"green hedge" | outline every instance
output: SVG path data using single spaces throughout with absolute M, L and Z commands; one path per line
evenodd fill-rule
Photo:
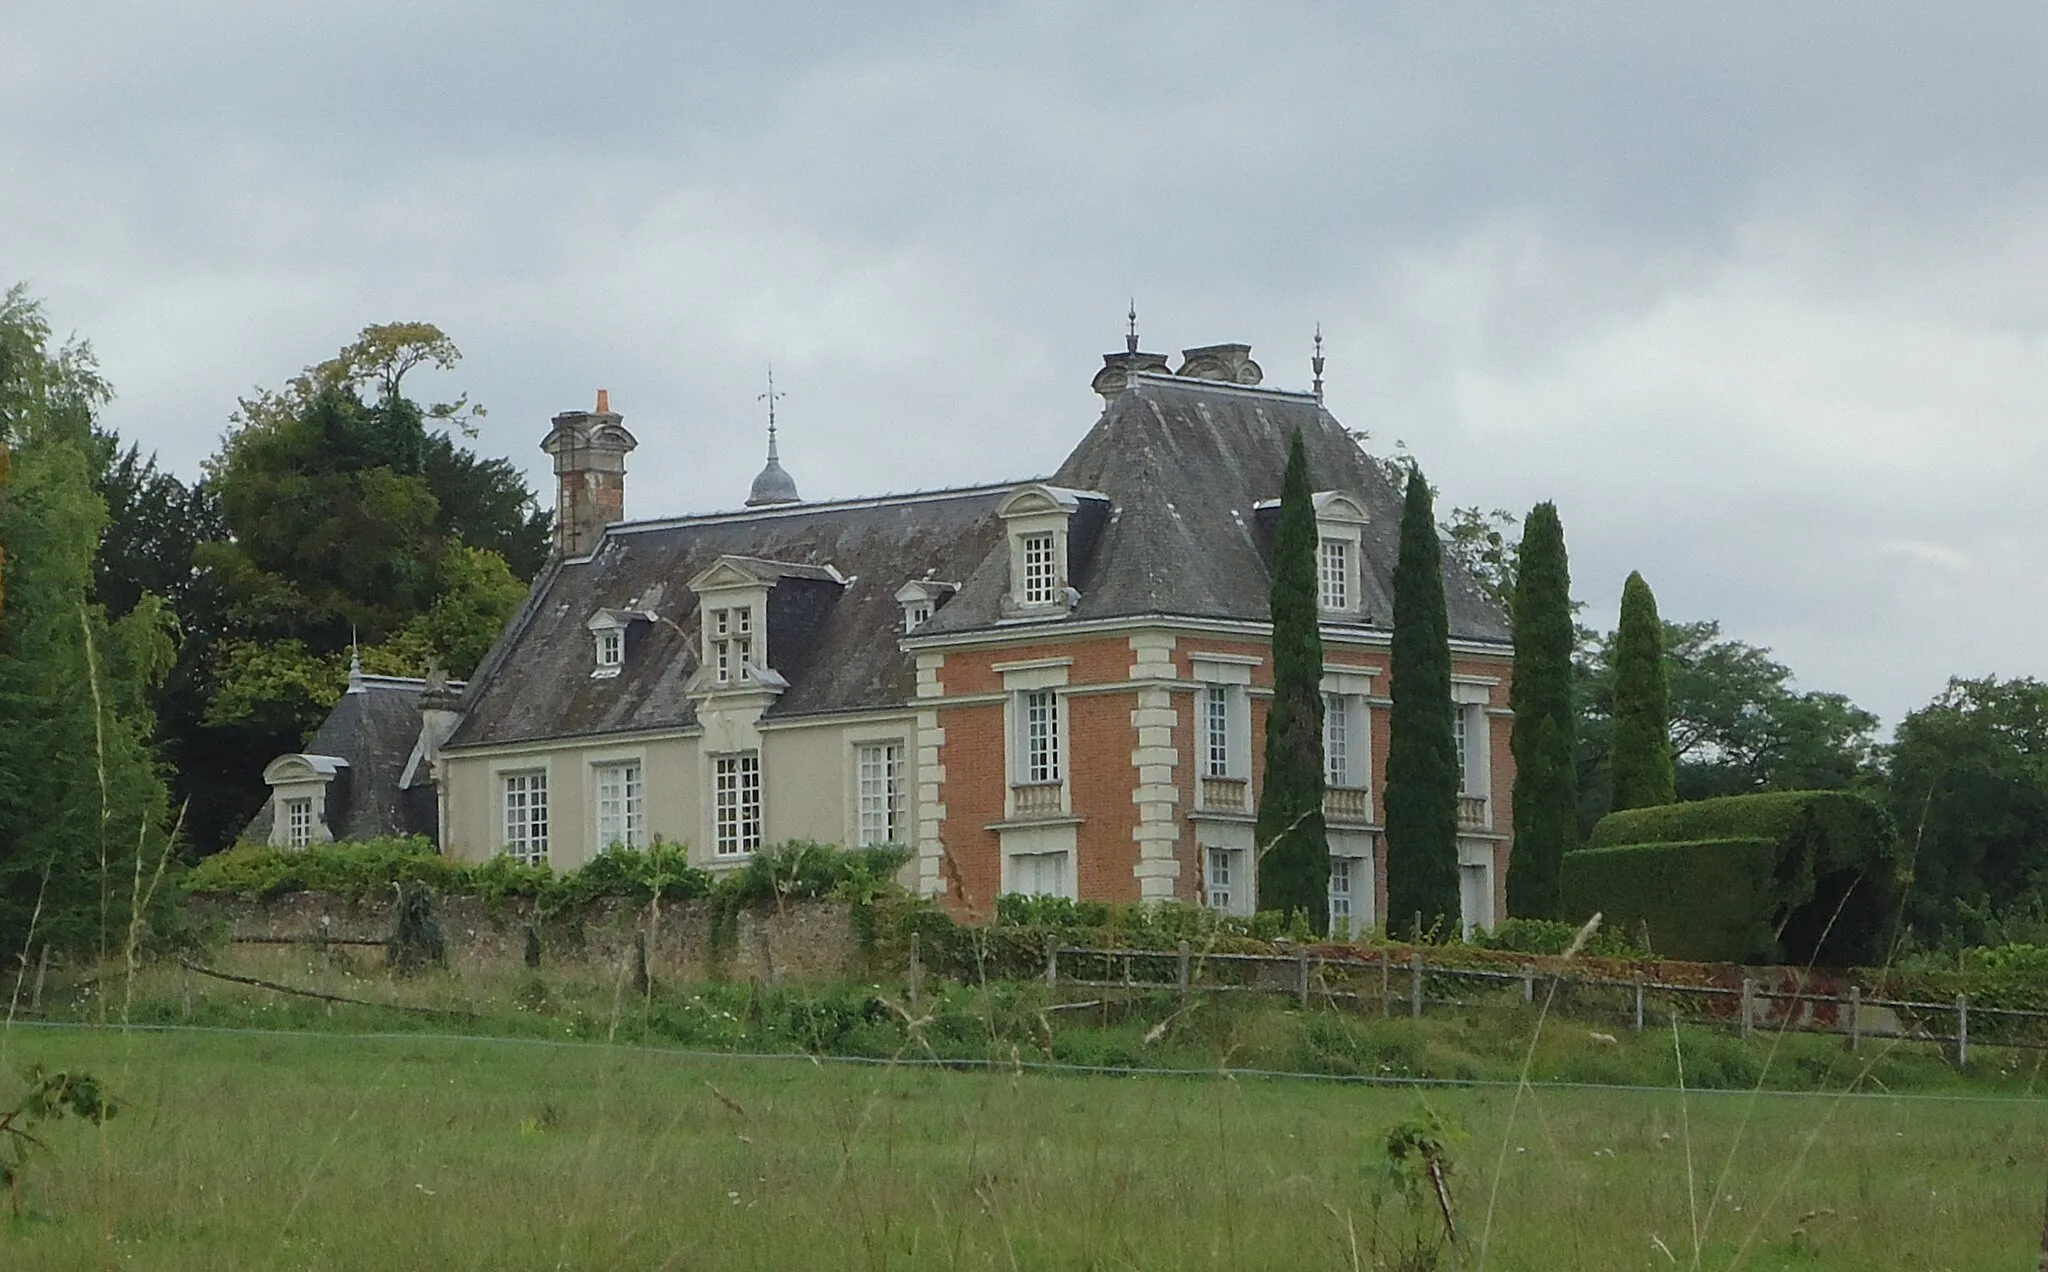
M 1769 793 L 1642 808 L 1611 814 L 1597 825 L 1587 847 L 1566 857 L 1564 894 L 1569 913 L 1582 916 L 1597 910 L 1632 932 L 1647 923 L 1650 943 L 1660 955 L 1705 961 L 1814 963 L 1831 967 L 1881 963 L 1888 955 L 1908 874 L 1905 854 L 1889 815 L 1873 802 L 1845 791 Z

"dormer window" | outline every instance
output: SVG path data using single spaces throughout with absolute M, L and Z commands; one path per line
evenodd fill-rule
M 1368 520 L 1363 505 L 1351 496 L 1339 491 L 1322 491 L 1312 496 L 1318 531 L 1317 571 L 1320 608 L 1324 617 L 1357 621 L 1366 617 L 1363 576 L 1363 530 Z
M 709 631 L 709 662 L 713 669 L 713 682 L 722 685 L 735 683 L 743 679 L 752 658 L 753 638 L 753 612 L 750 606 L 713 609 L 710 614 Z
M 1084 500 L 1106 500 L 1101 495 L 1035 483 L 1017 489 L 1002 500 L 995 511 L 1005 524 L 1009 547 L 1009 587 L 1001 608 L 1006 619 L 1061 617 L 1071 611 L 1078 598 L 1069 577 L 1073 521 Z
M 595 680 L 620 676 L 625 660 L 628 628 L 633 621 L 646 621 L 652 615 L 638 609 L 599 609 L 586 624 L 594 643 L 594 661 L 590 674 Z
M 928 577 L 908 582 L 893 595 L 903 610 L 903 629 L 906 634 L 913 633 L 929 621 L 940 605 L 959 588 L 955 583 L 938 581 Z

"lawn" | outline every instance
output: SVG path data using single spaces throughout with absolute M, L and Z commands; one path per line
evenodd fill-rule
M 4 1036 L 4 1079 L 29 1062 L 85 1068 L 107 1079 L 125 1106 L 103 1129 L 69 1122 L 47 1128 L 55 1153 L 26 1178 L 23 1216 L 0 1235 L 5 1268 L 277 1269 L 546 1268 L 1370 1268 L 1384 1133 L 1425 1099 L 1417 1090 L 1314 1081 L 945 1071 L 787 1059 L 751 1060 L 583 1042 L 279 1032 L 110 1032 L 16 1026 Z M 1909 1097 L 1536 1089 L 1522 1098 L 1509 1136 L 1512 1087 L 1434 1087 L 1425 1097 L 1470 1134 L 1454 1148 L 1453 1194 L 1469 1267 L 1476 1267 L 1496 1162 L 1505 1160 L 1485 1267 L 1506 1269 L 1693 1267 L 1695 1206 L 1707 1268 L 2014 1269 L 2034 1264 L 2047 1176 L 2048 1106 L 2031 1097 L 1948 1094 Z M 1436 1221 L 1395 1204 L 1379 1214 L 1388 1237 Z

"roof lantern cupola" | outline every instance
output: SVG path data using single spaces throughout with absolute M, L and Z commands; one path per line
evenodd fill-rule
M 766 400 L 768 412 L 768 443 L 766 464 L 753 481 L 745 506 L 756 507 L 796 503 L 802 501 L 794 481 L 779 463 L 775 409 L 776 400 L 783 395 L 774 390 L 772 368 L 768 372 L 768 389 L 756 400 Z

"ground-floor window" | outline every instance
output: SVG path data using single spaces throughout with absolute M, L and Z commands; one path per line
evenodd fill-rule
M 714 848 L 716 856 L 729 857 L 752 853 L 761 847 L 761 771 L 758 751 L 716 757 L 714 770 L 715 806 Z
M 904 748 L 901 742 L 862 744 L 857 750 L 856 765 L 857 804 L 857 844 L 862 847 L 903 843 L 904 782 L 903 778 Z
M 549 854 L 549 830 L 547 774 L 542 771 L 506 774 L 502 779 L 505 853 L 523 864 L 545 864 Z
M 1245 853 L 1240 849 L 1209 847 L 1203 850 L 1204 886 L 1208 907 L 1226 913 L 1241 914 L 1250 912 L 1252 897 L 1251 881 L 1244 867 Z
M 1064 851 L 1037 853 L 1019 853 L 1008 855 L 1006 862 L 1005 893 L 1040 896 L 1073 897 L 1068 853 Z
M 599 765 L 595 770 L 596 804 L 596 849 L 601 852 L 613 847 L 636 849 L 644 846 L 642 769 L 638 762 Z
M 1329 931 L 1333 937 L 1348 937 L 1354 934 L 1354 898 L 1362 887 L 1366 885 L 1368 873 L 1362 859 L 1346 857 L 1331 857 L 1330 862 L 1328 901 Z

